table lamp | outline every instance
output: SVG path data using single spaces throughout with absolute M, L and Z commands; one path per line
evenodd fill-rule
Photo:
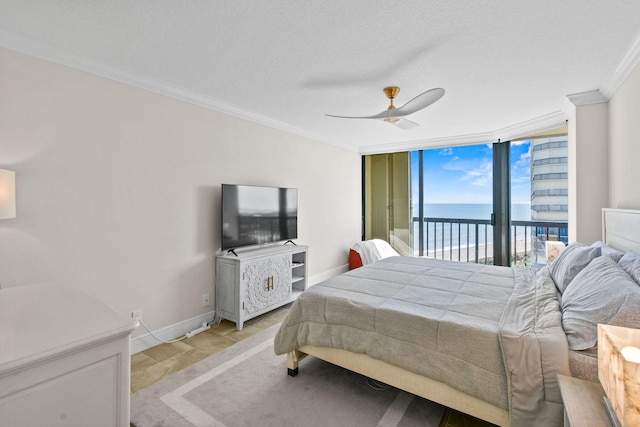
M 640 330 L 609 325 L 598 324 L 598 377 L 605 392 L 604 405 L 612 425 L 625 427 L 640 426 Z

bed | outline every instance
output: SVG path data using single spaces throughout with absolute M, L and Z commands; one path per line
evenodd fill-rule
M 640 211 L 605 209 L 603 213 L 603 241 L 595 245 L 570 244 L 549 267 L 538 270 L 521 267 L 497 267 L 412 257 L 389 257 L 328 280 L 305 291 L 292 306 L 274 340 L 276 354 L 286 354 L 289 375 L 297 375 L 299 361 L 308 354 L 441 404 L 501 426 L 562 425 L 562 403 L 556 380 L 556 374 L 588 376 L 594 374 L 595 323 L 609 323 L 640 328 L 640 287 L 634 279 L 640 280 L 640 256 L 631 249 L 640 247 Z M 632 270 L 623 270 L 619 263 L 626 259 Z M 612 296 L 603 302 L 602 294 Z

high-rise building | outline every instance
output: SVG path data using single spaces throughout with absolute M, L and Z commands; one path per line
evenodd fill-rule
M 530 146 L 531 154 L 531 215 L 533 220 L 567 221 L 568 217 L 568 136 L 533 139 Z

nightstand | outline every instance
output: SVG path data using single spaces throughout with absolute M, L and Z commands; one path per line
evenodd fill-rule
M 557 378 L 561 393 L 564 406 L 564 427 L 609 427 L 609 423 L 603 404 L 604 391 L 600 383 L 587 381 L 558 374 Z

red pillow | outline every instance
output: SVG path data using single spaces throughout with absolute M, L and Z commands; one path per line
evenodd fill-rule
M 352 249 L 350 249 L 349 258 L 349 270 L 352 270 L 363 266 L 362 260 L 358 252 Z

